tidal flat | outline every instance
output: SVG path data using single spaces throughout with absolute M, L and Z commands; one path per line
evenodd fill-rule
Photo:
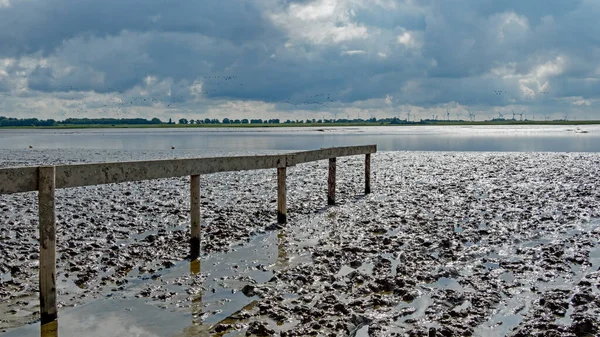
M 201 177 L 202 253 L 199 264 L 187 261 L 189 230 L 189 177 L 57 190 L 57 279 L 60 327 L 78 322 L 68 317 L 100 303 L 105 312 L 132 312 L 146 319 L 137 327 L 159 336 L 225 335 L 438 336 L 592 336 L 600 334 L 600 155 L 595 153 L 413 152 L 380 152 L 372 156 L 372 194 L 363 195 L 363 156 L 337 159 L 337 206 L 327 206 L 327 161 L 288 168 L 288 224 L 276 224 L 276 170 L 267 170 L 213 174 Z M 8 336 L 26 335 L 38 317 L 37 280 L 38 246 L 36 193 L 0 195 L 0 329 Z M 0 150 L 0 167 L 49 164 L 193 157 L 194 151 L 72 150 L 31 150 Z M 151 323 L 161 317 L 174 317 L 159 328 Z

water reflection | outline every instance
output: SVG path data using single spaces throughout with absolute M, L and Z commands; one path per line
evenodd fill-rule
M 191 149 L 230 151 L 305 150 L 326 147 L 355 145 L 360 144 L 377 144 L 379 150 L 388 151 L 410 150 L 415 151 L 541 151 L 564 152 L 600 152 L 600 126 L 594 125 L 580 126 L 589 133 L 582 134 L 573 132 L 574 126 L 424 126 L 378 127 L 310 128 L 278 128 L 270 129 L 260 128 L 238 129 L 128 129 L 40 130 L 0 130 L 0 149 L 27 149 L 30 145 L 34 148 L 49 149 L 107 149 L 152 150 Z
M 283 248 L 275 230 L 256 237 L 242 246 L 234 246 L 232 250 L 225 253 L 214 253 L 195 261 L 182 261 L 171 268 L 163 270 L 161 277 L 155 280 L 131 280 L 122 292 L 107 291 L 111 296 L 72 308 L 60 308 L 58 332 L 51 336 L 169 336 L 203 336 L 212 335 L 211 329 L 221 322 L 242 319 L 241 310 L 250 310 L 256 303 L 258 297 L 245 295 L 241 290 L 250 278 L 257 283 L 265 283 L 273 277 L 272 268 L 263 268 L 258 266 L 275 266 L 278 260 L 285 261 Z M 159 285 L 178 294 L 165 302 L 150 298 L 134 298 L 143 288 Z M 41 333 L 39 322 L 8 331 L 3 337 L 48 336 Z M 203 292 L 195 293 L 200 287 L 198 276 L 201 274 L 208 277 L 202 279 Z M 188 295 L 191 286 L 193 295 Z M 187 279 L 191 282 L 180 282 Z M 185 276 L 192 276 L 193 280 Z
M 191 306 L 192 314 L 192 325 L 202 325 L 202 313 L 203 303 L 202 299 L 203 293 L 201 289 L 199 293 L 194 299 L 193 297 Z M 201 270 L 201 263 L 200 259 L 195 259 L 190 262 L 190 272 L 192 277 L 200 275 Z
M 56 320 L 42 325 L 41 327 L 40 336 L 43 337 L 57 337 L 58 335 L 58 320 Z
M 59 320 L 47 324 L 41 327 L 39 323 L 34 323 L 5 333 L 2 337 L 29 337 L 40 336 L 44 337 L 67 336 L 86 336 L 93 337 L 116 336 L 146 336 L 150 337 L 171 336 L 175 327 L 189 325 L 189 313 L 186 319 L 181 315 L 148 305 L 141 299 L 132 299 L 126 300 L 113 299 L 109 300 L 101 300 L 73 308 L 61 309 Z
M 277 234 L 277 258 L 275 266 L 276 270 L 288 268 L 289 264 L 289 257 L 284 245 L 287 240 L 287 237 L 284 231 L 279 230 Z

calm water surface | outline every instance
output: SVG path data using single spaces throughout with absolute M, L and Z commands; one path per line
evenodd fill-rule
M 425 151 L 528 151 L 561 152 L 600 152 L 600 125 L 586 125 L 579 127 L 588 133 L 576 133 L 577 126 L 411 126 L 308 128 L 204 128 L 160 129 L 115 129 L 41 130 L 0 130 L 0 149 L 44 148 L 61 149 L 116 149 L 139 150 L 169 149 L 173 146 L 177 149 L 189 149 L 229 151 L 306 150 L 328 147 L 369 144 L 377 144 L 380 151 L 400 151 L 404 150 Z

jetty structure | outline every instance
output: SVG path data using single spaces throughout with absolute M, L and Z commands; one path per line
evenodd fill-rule
M 364 176 L 364 190 L 366 195 L 371 192 L 371 154 L 378 152 L 376 145 L 358 146 L 324 148 L 317 150 L 268 155 L 211 157 L 122 162 L 91 163 L 51 166 L 37 166 L 6 168 L 0 169 L 0 195 L 38 191 L 39 240 L 40 244 L 39 265 L 39 284 L 40 318 L 42 332 L 56 329 L 58 316 L 56 282 L 56 223 L 55 190 L 57 189 L 189 176 L 190 180 L 190 211 L 191 217 L 190 240 L 190 258 L 195 261 L 200 255 L 201 220 L 200 197 L 200 179 L 201 175 L 223 172 L 268 169 L 277 169 L 277 222 L 282 224 L 287 222 L 286 183 L 286 168 L 304 163 L 325 160 L 329 161 L 327 195 L 328 205 L 335 205 L 337 157 L 365 155 Z

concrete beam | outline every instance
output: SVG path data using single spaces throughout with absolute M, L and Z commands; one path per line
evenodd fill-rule
M 376 145 L 367 145 L 365 146 L 356 146 L 346 147 L 326 148 L 318 150 L 300 152 L 288 154 L 287 166 L 292 166 L 303 163 L 334 158 L 347 156 L 362 155 L 377 152 Z
M 0 169 L 0 194 L 9 194 L 23 192 L 34 191 L 38 190 L 38 167 L 19 167 L 17 168 L 8 168 Z
M 288 167 L 303 163 L 339 157 L 376 153 L 376 145 L 327 148 L 317 150 L 275 155 L 222 157 L 216 157 L 125 162 L 97 163 L 56 166 L 56 188 L 65 188 L 167 178 L 208 174 L 221 172 L 251 170 Z M 7 194 L 32 191 L 38 190 L 38 167 L 20 167 L 0 169 L 0 194 Z
M 285 167 L 286 159 L 285 155 L 272 155 L 270 156 L 251 156 L 202 158 L 190 159 L 144 161 L 72 165 L 61 166 L 57 167 L 57 187 L 62 188 L 127 182 L 207 174 L 221 172 L 249 170 L 264 169 L 280 167 Z

